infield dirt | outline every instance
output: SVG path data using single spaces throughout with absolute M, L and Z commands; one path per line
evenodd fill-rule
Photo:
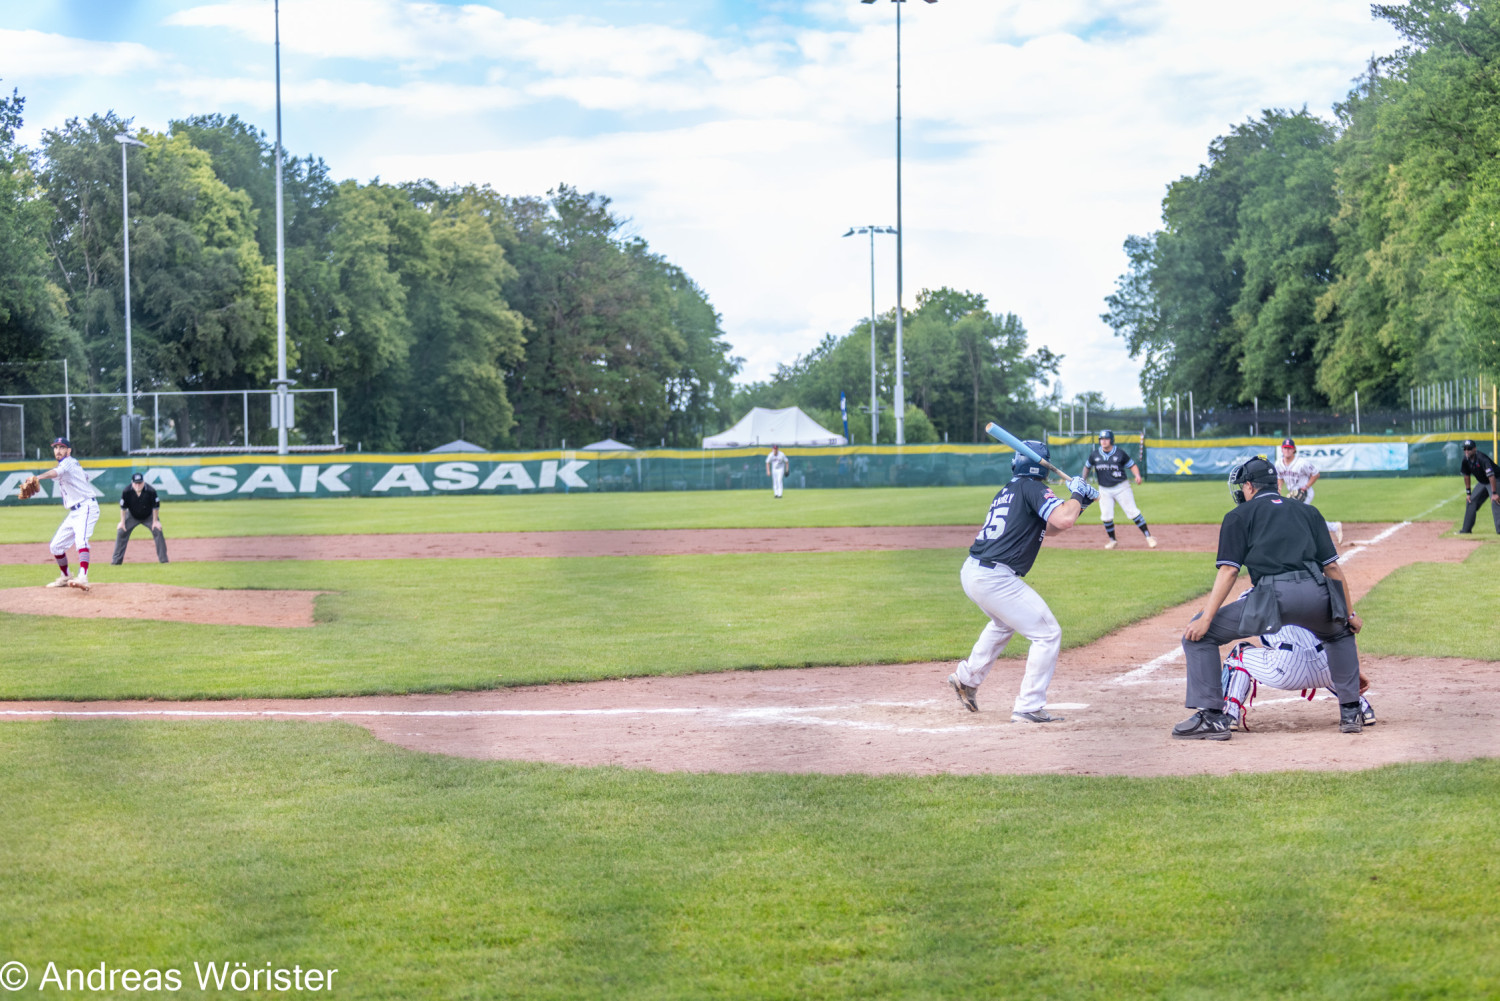
M 1500 754 L 1492 697 L 1494 663 L 1458 659 L 1362 657 L 1379 723 L 1358 735 L 1338 734 L 1336 707 L 1326 696 L 1310 705 L 1292 693 L 1262 689 L 1249 718 L 1252 729 L 1226 742 L 1177 742 L 1167 735 L 1172 724 L 1184 716 L 1180 633 L 1201 599 L 1129 626 L 1091 645 L 1063 652 L 1048 705 L 1067 719 L 1044 725 L 1010 723 L 1009 709 L 1022 664 L 1003 660 L 979 694 L 981 713 L 963 711 L 944 682 L 953 662 L 715 673 L 437 695 L 186 703 L 6 703 L 0 712 L 8 718 L 126 716 L 210 719 L 230 717 L 344 719 L 404 748 L 459 756 L 700 772 L 765 771 L 874 774 L 1027 773 L 1150 775 L 1366 768 L 1397 762 L 1466 759 Z M 972 529 L 815 529 L 811 539 L 784 530 L 743 532 L 531 533 L 594 537 L 594 551 L 690 534 L 699 552 L 819 551 L 824 546 L 846 549 L 962 547 Z M 1346 525 L 1345 568 L 1357 600 L 1387 574 L 1408 562 L 1460 562 L 1477 543 L 1441 537 L 1447 524 Z M 1158 532 L 1164 548 L 1213 552 L 1213 526 L 1167 526 Z M 1076 532 L 1048 539 L 1047 545 L 1098 545 L 1097 532 Z M 1211 560 L 1205 556 L 1205 589 L 1212 578 Z M 920 537 L 941 545 L 912 545 Z

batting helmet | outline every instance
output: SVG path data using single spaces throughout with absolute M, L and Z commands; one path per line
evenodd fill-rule
M 1275 490 L 1277 483 L 1276 469 L 1263 455 L 1253 455 L 1238 460 L 1231 469 L 1228 478 L 1228 484 L 1231 496 L 1235 504 L 1244 503 L 1246 499 L 1242 488 L 1247 483 L 1254 486 L 1257 491 L 1268 489 Z
M 1023 453 L 1018 450 L 1012 460 L 1012 470 L 1013 476 L 1020 477 L 1024 476 L 1039 479 L 1045 479 L 1044 467 Z M 1050 451 L 1044 443 L 1034 440 L 1027 440 L 1022 443 L 1029 447 L 1039 456 L 1044 459 L 1050 459 Z
M 1113 431 L 1109 429 L 1100 430 L 1098 437 L 1100 441 L 1108 441 L 1113 442 L 1115 437 Z

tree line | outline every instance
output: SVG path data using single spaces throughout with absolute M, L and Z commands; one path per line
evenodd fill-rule
M 1500 372 L 1500 84 L 1500 13 L 1492 2 L 1412 0 L 1404 5 L 1373 5 L 1373 15 L 1395 25 L 1407 43 L 1391 56 L 1373 59 L 1330 121 L 1301 111 L 1269 110 L 1213 141 L 1205 165 L 1168 186 L 1159 231 L 1125 241 L 1130 270 L 1120 278 L 1103 317 L 1143 363 L 1140 388 L 1147 399 L 1193 391 L 1199 406 L 1230 406 L 1291 395 L 1299 405 L 1347 406 L 1357 390 L 1365 406 L 1405 406 L 1408 387 L 1481 371 Z
M 633 445 L 693 447 L 739 418 L 751 405 L 799 405 L 835 429 L 841 389 L 856 406 L 869 398 L 868 327 L 861 325 L 780 369 L 769 382 L 735 387 L 739 367 L 708 297 L 687 274 L 626 232 L 607 197 L 562 185 L 544 196 L 503 196 L 487 186 L 338 181 L 321 158 L 288 158 L 283 167 L 288 373 L 300 389 L 338 388 L 341 438 L 371 451 L 424 450 L 459 437 L 488 448 L 554 448 L 610 436 Z M 121 156 L 116 134 L 129 134 L 146 145 L 128 151 L 133 370 L 136 393 L 265 389 L 277 372 L 275 151 L 262 131 L 235 116 L 203 115 L 172 121 L 165 131 L 138 130 L 114 113 L 73 119 L 44 133 L 37 150 L 17 143 L 25 99 L 15 92 L 0 104 L 0 328 L 0 394 L 62 392 L 57 359 L 70 359 L 73 392 L 120 393 L 125 379 Z M 1040 428 L 1032 384 L 1057 368 L 1049 351 L 1027 354 L 1025 329 L 1014 315 L 991 315 L 982 296 L 945 289 L 923 293 L 906 317 L 908 440 L 979 439 L 989 418 Z M 878 320 L 884 401 L 892 396 L 893 312 Z M 868 440 L 869 417 L 855 411 L 850 428 L 855 440 Z M 895 422 L 886 415 L 880 437 L 890 441 Z

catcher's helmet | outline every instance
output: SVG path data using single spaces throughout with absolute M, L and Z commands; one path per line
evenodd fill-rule
M 1038 463 L 1018 450 L 1012 460 L 1012 475 L 1018 477 L 1024 476 L 1039 479 L 1045 479 L 1044 468 Z M 1050 459 L 1050 451 L 1044 443 L 1034 440 L 1027 440 L 1022 442 L 1029 447 L 1038 455 L 1044 459 Z
M 1109 429 L 1100 430 L 1098 437 L 1101 442 L 1106 441 L 1113 442 L 1115 437 L 1113 431 Z
M 1231 496 L 1236 504 L 1244 503 L 1246 499 L 1242 488 L 1247 483 L 1252 485 L 1259 491 L 1266 489 L 1276 490 L 1277 480 L 1275 468 L 1263 455 L 1253 455 L 1238 460 L 1231 469 L 1228 478 L 1228 484 Z

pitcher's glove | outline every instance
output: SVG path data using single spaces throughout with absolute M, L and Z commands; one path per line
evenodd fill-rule
M 1305 489 L 1299 489 L 1294 491 L 1291 496 L 1294 500 L 1305 503 L 1307 495 L 1307 490 Z
M 37 494 L 41 491 L 41 483 L 37 476 L 31 475 L 26 478 L 22 483 L 19 490 L 19 497 L 23 500 L 29 499 Z

